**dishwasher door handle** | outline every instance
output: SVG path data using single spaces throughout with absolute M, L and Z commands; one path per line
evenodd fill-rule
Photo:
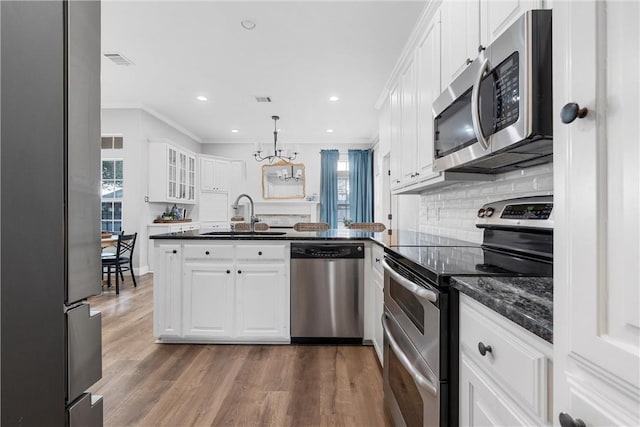
M 398 283 L 417 297 L 424 300 L 434 303 L 436 303 L 438 298 L 437 293 L 433 291 L 424 288 L 405 278 L 399 274 L 383 259 L 382 263 L 384 270 Z

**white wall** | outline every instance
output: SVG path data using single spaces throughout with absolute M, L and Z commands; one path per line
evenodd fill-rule
M 508 172 L 496 176 L 495 181 L 457 184 L 428 193 L 421 193 L 420 200 L 419 230 L 423 232 L 455 238 L 475 243 L 482 243 L 482 231 L 474 226 L 477 211 L 486 203 L 503 199 L 539 195 L 553 195 L 553 164 L 549 163 L 519 171 Z
M 202 145 L 202 154 L 245 160 L 246 164 L 246 182 L 244 188 L 239 188 L 238 193 L 248 193 L 255 201 L 264 201 L 262 194 L 262 177 L 261 173 L 263 165 L 268 163 L 255 161 L 253 157 L 254 145 L 247 143 L 220 143 L 210 144 L 206 143 Z M 320 150 L 325 149 L 337 149 L 345 152 L 349 149 L 366 149 L 371 147 L 371 144 L 300 144 L 300 153 L 294 163 L 303 163 L 305 167 L 306 185 L 306 194 L 307 196 L 317 193 L 319 198 L 320 192 Z M 232 199 L 237 195 L 233 194 Z
M 124 159 L 123 177 L 124 181 L 123 206 L 123 228 L 126 233 L 138 232 L 138 236 L 133 263 L 136 274 L 144 274 L 148 270 L 147 261 L 147 246 L 148 242 L 147 227 L 167 206 L 162 203 L 149 203 L 144 201 L 148 191 L 148 138 L 168 138 L 175 144 L 195 153 L 200 153 L 200 144 L 195 140 L 150 114 L 142 109 L 102 109 L 102 115 L 101 134 L 106 135 L 112 134 L 123 135 L 123 150 L 102 150 L 102 159 Z

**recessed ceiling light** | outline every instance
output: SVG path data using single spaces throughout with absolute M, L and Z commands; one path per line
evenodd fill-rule
M 197 100 L 202 101 L 206 101 L 209 99 L 205 96 L 201 95 L 199 96 L 197 96 Z
M 335 131 L 332 129 L 327 129 L 326 132 L 328 133 L 332 133 Z
M 232 129 L 231 132 L 233 133 L 237 133 L 240 131 L 236 129 Z
M 256 26 L 256 25 L 253 21 L 249 20 L 242 20 L 241 23 L 241 25 L 244 29 L 249 30 L 253 30 Z
M 330 101 L 335 102 L 339 100 L 340 98 L 338 96 L 332 95 L 334 96 L 330 96 L 329 99 Z

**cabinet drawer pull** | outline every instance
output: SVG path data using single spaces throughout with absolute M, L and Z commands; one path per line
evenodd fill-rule
M 490 346 L 488 346 L 481 342 L 479 342 L 478 345 L 478 349 L 481 355 L 484 356 L 488 353 L 491 353 L 492 351 L 492 347 Z
M 242 271 L 240 270 L 236 271 L 239 273 L 237 274 L 242 274 Z
M 177 250 L 175 249 L 173 250 L 172 251 L 173 254 L 177 254 Z
M 561 427 L 586 427 L 586 425 L 583 420 L 582 420 L 578 418 L 574 419 L 568 414 L 563 412 L 559 414 L 559 420 Z
M 208 251 L 206 251 L 205 254 L 208 255 L 211 253 Z
M 231 273 L 231 270 L 226 270 L 226 273 L 229 274 Z
M 260 257 L 262 255 L 262 251 L 259 251 L 258 254 Z

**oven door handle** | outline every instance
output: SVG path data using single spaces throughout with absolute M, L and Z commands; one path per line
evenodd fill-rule
M 384 270 L 389 273 L 392 278 L 402 286 L 408 290 L 417 297 L 421 299 L 429 301 L 434 303 L 437 302 L 438 297 L 435 292 L 424 288 L 416 284 L 405 278 L 399 274 L 383 259 L 382 263 Z
M 434 396 L 439 395 L 436 386 L 415 369 L 407 357 L 402 351 L 390 332 L 389 331 L 387 318 L 389 316 L 385 313 L 382 317 L 383 330 L 391 348 L 396 355 L 403 366 L 409 373 L 417 385 L 422 389 L 427 391 Z
M 490 144 L 483 134 L 480 121 L 480 104 L 479 95 L 481 82 L 486 73 L 490 73 L 490 66 L 489 59 L 485 58 L 481 65 L 473 87 L 471 100 L 472 118 L 473 129 L 477 139 L 485 152 L 488 149 Z

